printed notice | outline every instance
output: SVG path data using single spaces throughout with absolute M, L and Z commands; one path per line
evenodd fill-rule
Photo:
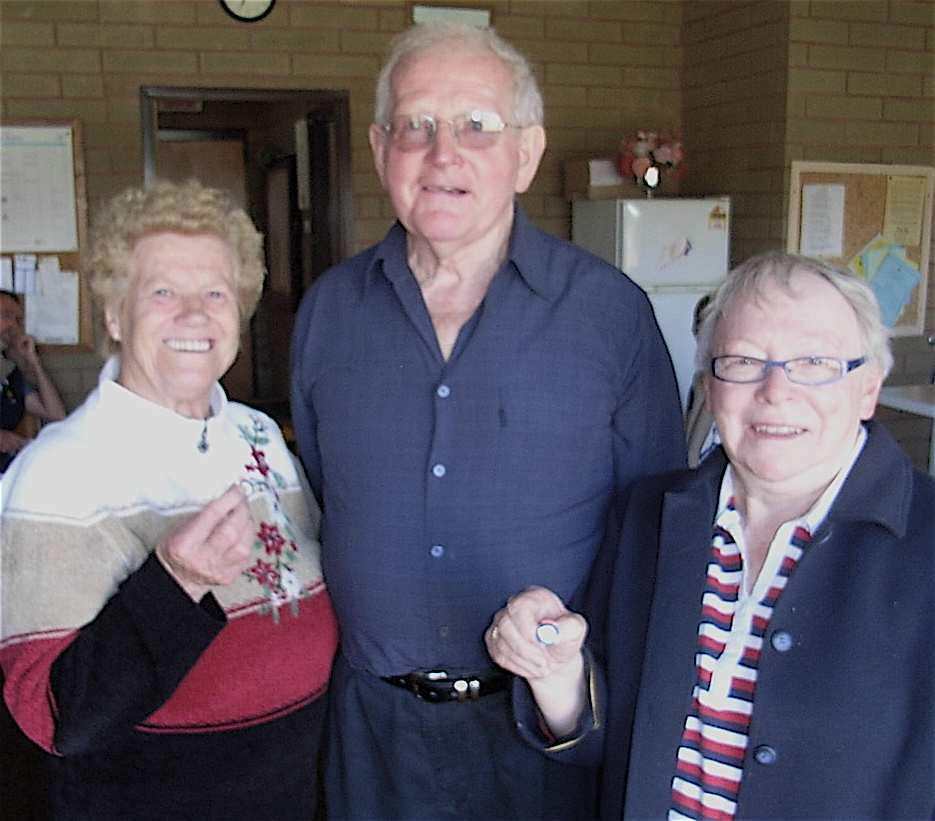
M 0 193 L 0 248 L 3 252 L 74 251 L 78 249 L 72 134 L 70 127 L 39 127 L 5 126 L 0 129 L 0 178 L 2 182 Z
M 804 185 L 802 192 L 802 222 L 800 248 L 803 255 L 812 257 L 839 258 L 843 253 L 843 235 L 845 192 L 845 185 L 830 184 L 826 185 Z
M 927 181 L 925 177 L 890 176 L 887 181 L 884 224 L 882 233 L 885 238 L 893 243 L 913 247 L 920 245 L 924 215 L 925 193 Z
M 77 272 L 50 270 L 41 267 L 36 273 L 36 287 L 26 300 L 25 319 L 26 332 L 35 337 L 36 341 L 42 344 L 75 345 L 79 343 L 79 282 Z

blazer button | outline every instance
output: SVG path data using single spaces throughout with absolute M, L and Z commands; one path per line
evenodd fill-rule
M 792 649 L 794 642 L 792 635 L 788 631 L 778 630 L 772 633 L 770 641 L 773 649 L 780 653 L 785 653 Z
M 762 765 L 767 766 L 774 764 L 778 758 L 778 753 L 774 748 L 768 745 L 760 745 L 754 749 L 754 758 L 756 762 Z

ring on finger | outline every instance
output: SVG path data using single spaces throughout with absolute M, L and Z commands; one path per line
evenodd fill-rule
M 496 625 L 491 630 L 490 635 L 491 641 L 497 641 L 499 633 L 499 629 Z

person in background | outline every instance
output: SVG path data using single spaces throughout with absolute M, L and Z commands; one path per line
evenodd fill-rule
M 59 421 L 65 417 L 65 407 L 55 386 L 42 365 L 34 339 L 25 333 L 23 321 L 23 309 L 18 296 L 3 289 L 0 293 L 0 379 L 3 383 L 0 398 L 0 475 L 2 475 L 16 454 L 31 440 L 30 431 L 23 431 L 24 421 L 28 413 L 41 423 Z
M 594 774 L 556 766 L 518 741 L 509 705 L 510 676 L 492 664 L 482 643 L 486 624 L 515 588 L 535 583 L 553 586 L 571 600 L 584 588 L 592 560 L 607 530 L 616 537 L 615 513 L 629 484 L 639 476 L 684 464 L 684 434 L 672 367 L 646 295 L 618 270 L 533 226 L 514 199 L 531 184 L 545 147 L 541 97 L 526 59 L 490 29 L 429 24 L 412 27 L 396 39 L 377 83 L 376 118 L 369 137 L 378 174 L 399 220 L 381 242 L 324 275 L 304 298 L 297 319 L 292 362 L 292 411 L 299 452 L 323 511 L 323 562 L 343 640 L 333 676 L 325 799 L 335 818 L 570 818 L 590 815 Z
M 752 258 L 732 271 L 715 295 L 699 335 L 709 400 L 724 446 L 694 471 L 672 473 L 640 482 L 631 495 L 614 568 L 606 624 L 596 624 L 598 662 L 581 650 L 588 623 L 545 588 L 524 591 L 496 616 L 486 636 L 493 659 L 528 680 L 544 721 L 572 758 L 603 760 L 603 818 L 930 818 L 935 810 L 935 656 L 931 648 L 935 616 L 935 479 L 915 469 L 884 427 L 872 420 L 880 386 L 892 364 L 887 332 L 871 290 L 860 279 L 814 259 L 774 252 Z M 556 621 L 560 639 L 547 648 L 530 637 L 541 620 Z M 529 741 L 554 750 L 553 739 L 527 734 Z M 520 716 L 533 711 L 518 703 Z
M 712 414 L 708 408 L 706 400 L 704 363 L 700 363 L 702 368 L 696 370 L 689 393 L 686 414 L 686 433 L 688 464 L 690 468 L 697 467 L 703 459 L 713 451 L 719 442 L 717 431 Z M 697 341 L 705 309 L 710 304 L 713 294 L 706 294 L 697 301 L 693 314 L 692 332 Z
M 274 422 L 263 414 L 228 400 L 217 381 L 235 361 L 242 327 L 256 307 L 265 274 L 261 237 L 245 213 L 224 193 L 193 181 L 128 190 L 112 199 L 98 220 L 88 265 L 110 352 L 96 389 L 66 421 L 46 428 L 4 476 L 1 518 L 3 591 L 0 660 L 5 677 L 4 698 L 22 731 L 47 751 L 53 819 L 311 819 L 316 808 L 316 766 L 331 663 L 337 640 L 335 620 L 319 569 L 318 507 Z

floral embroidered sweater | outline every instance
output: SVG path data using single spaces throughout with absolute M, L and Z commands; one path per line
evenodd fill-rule
M 192 803 L 223 789 L 235 810 L 247 805 L 236 794 L 256 789 L 256 777 L 267 768 L 282 785 L 284 768 L 297 773 L 301 783 L 313 786 L 321 708 L 315 702 L 325 690 L 337 641 L 337 627 L 321 574 L 318 541 L 319 510 L 275 423 L 263 414 L 228 400 L 216 385 L 207 422 L 184 418 L 123 388 L 113 380 L 119 365 L 114 358 L 106 364 L 98 386 L 83 405 L 63 422 L 47 427 L 4 475 L 0 489 L 2 600 L 0 661 L 5 677 L 4 696 L 15 719 L 29 737 L 58 758 L 53 768 L 53 803 L 75 799 L 91 817 L 118 817 L 119 792 L 157 816 L 200 813 Z M 255 562 L 239 580 L 192 603 L 151 552 L 163 535 L 237 482 L 245 490 L 256 525 Z M 168 758 L 186 760 L 190 768 L 208 770 L 185 784 Z M 104 806 L 90 807 L 115 782 L 122 784 Z M 80 817 L 74 806 L 64 815 Z

